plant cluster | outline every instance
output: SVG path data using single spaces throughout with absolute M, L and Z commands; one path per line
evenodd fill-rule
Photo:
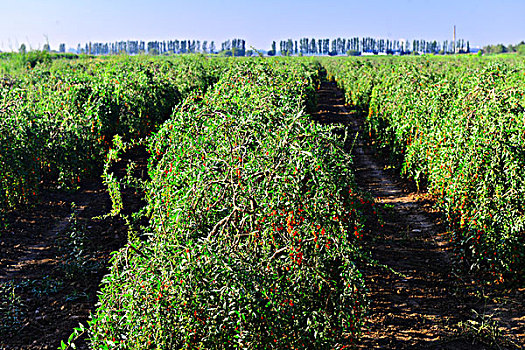
M 0 282 L 0 335 L 16 332 L 22 325 L 26 312 L 26 308 L 21 299 L 17 290 L 18 286 L 13 282 Z
M 377 67 L 381 61 L 376 59 L 372 60 L 362 59 L 334 58 L 328 59 L 324 58 L 320 61 L 327 70 L 328 80 L 337 82 L 338 86 L 344 91 L 346 103 L 361 111 L 367 112 L 370 102 L 371 94 L 376 78 L 378 71 Z
M 88 228 L 78 220 L 75 205 L 73 202 L 72 207 L 72 213 L 69 219 L 68 227 L 64 231 L 59 233 L 56 240 L 58 250 L 61 255 L 61 266 L 65 279 L 69 280 L 86 278 L 91 273 L 96 273 L 101 267 L 100 262 L 94 259 L 92 243 L 89 239 L 87 232 Z
M 97 311 L 90 324 L 89 335 L 93 348 L 152 349 L 218 349 L 231 348 L 254 349 L 342 348 L 350 344 L 359 334 L 366 305 L 364 282 L 356 264 L 362 257 L 360 246 L 362 223 L 360 213 L 362 202 L 356 192 L 350 156 L 343 151 L 343 142 L 335 136 L 330 127 L 318 125 L 302 112 L 312 100 L 319 77 L 319 64 L 286 60 L 252 60 L 235 63 L 204 96 L 190 95 L 158 132 L 148 138 L 150 181 L 144 184 L 148 204 L 145 209 L 150 221 L 143 238 L 131 239 L 126 247 L 115 253 L 110 273 L 105 277 Z M 119 184 L 112 186 L 118 192 Z
M 422 59 L 386 60 L 377 61 L 375 65 L 353 60 L 342 68 L 331 70 L 352 100 L 359 92 L 361 78 L 354 78 L 362 66 L 368 67 L 368 76 L 373 76 L 364 101 L 368 111 L 367 123 L 370 135 L 401 164 L 402 172 L 419 184 L 423 183 L 436 198 L 452 229 L 451 239 L 455 246 L 458 259 L 472 269 L 490 271 L 499 282 L 507 278 L 521 284 L 525 275 L 525 176 L 523 169 L 525 162 L 525 62 L 518 58 L 503 60 L 471 58 L 459 59 Z
M 58 61 L 53 64 L 38 64 L 22 75 L 0 78 L 0 213 L 27 203 L 37 196 L 43 185 L 55 184 L 60 187 L 71 187 L 87 176 L 96 174 L 104 160 L 104 156 L 111 144 L 112 137 L 117 133 L 128 139 L 144 137 L 161 125 L 171 114 L 174 107 L 191 91 L 204 90 L 216 80 L 220 71 L 219 65 L 203 58 L 199 59 L 176 58 L 163 60 L 151 60 L 144 58 L 77 61 Z

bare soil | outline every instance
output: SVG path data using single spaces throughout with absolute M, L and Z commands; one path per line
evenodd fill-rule
M 47 189 L 43 192 L 39 202 L 26 209 L 8 213 L 8 227 L 0 232 L 0 349 L 57 349 L 62 340 L 66 341 L 75 328 L 81 323 L 85 324 L 97 301 L 97 293 L 102 278 L 107 271 L 111 253 L 127 243 L 127 228 L 123 220 L 117 217 L 102 217 L 111 211 L 111 201 L 100 179 L 83 182 L 78 190 L 70 192 Z M 125 210 L 131 212 L 136 211 L 143 203 L 139 194 L 128 191 L 126 195 Z M 143 170 L 146 166 L 147 156 L 144 150 L 135 150 L 127 153 L 126 157 L 135 161 Z M 126 166 L 123 161 L 121 166 L 116 166 L 115 171 L 122 174 Z M 84 341 L 76 341 L 77 348 L 87 348 Z
M 506 289 L 500 286 L 480 285 L 475 278 L 464 271 L 460 272 L 453 262 L 453 254 L 445 224 L 441 220 L 441 214 L 433 209 L 434 202 L 428 194 L 417 192 L 414 185 L 396 175 L 396 171 L 386 163 L 386 157 L 377 156 L 370 141 L 365 138 L 364 117 L 344 104 L 344 93 L 334 83 L 324 82 L 318 92 L 318 111 L 314 117 L 320 122 L 340 125 L 351 130 L 351 135 L 347 150 L 353 154 L 357 184 L 361 190 L 371 194 L 375 200 L 382 221 L 369 225 L 366 245 L 376 263 L 363 267 L 363 273 L 369 289 L 370 311 L 361 340 L 357 347 L 363 349 L 525 349 L 525 326 L 524 289 Z

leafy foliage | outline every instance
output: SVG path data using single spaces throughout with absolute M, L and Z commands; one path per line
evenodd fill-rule
M 8 282 L 0 282 L 0 334 L 7 334 L 15 332 L 21 327 L 26 312 L 25 307 L 17 291 L 18 286 L 14 282 L 10 281 Z
M 525 63 L 520 59 L 501 60 L 472 58 L 460 59 L 423 59 L 379 60 L 375 65 L 353 61 L 334 73 L 339 83 L 347 87 L 347 95 L 351 98 L 359 93 L 358 67 L 368 65 L 372 79 L 364 101 L 368 106 L 368 125 L 370 134 L 382 148 L 388 149 L 400 163 L 404 174 L 427 186 L 429 191 L 437 196 L 439 206 L 445 214 L 453 231 L 452 240 L 456 247 L 457 258 L 472 269 L 490 271 L 499 282 L 508 279 L 521 283 L 525 274 L 525 219 L 524 212 L 525 178 L 522 170 L 525 163 L 525 97 Z
M 214 67 L 205 58 L 197 59 L 148 60 L 142 58 L 128 59 L 99 61 L 57 62 L 53 65 L 39 65 L 25 74 L 0 80 L 0 213 L 32 201 L 44 185 L 55 184 L 60 187 L 74 187 L 81 179 L 98 173 L 105 153 L 111 145 L 112 136 L 118 133 L 127 139 L 145 137 L 171 115 L 173 108 L 191 91 L 204 90 L 217 79 L 220 70 Z
M 312 96 L 320 67 L 312 63 L 254 60 L 235 64 L 205 96 L 190 95 L 158 132 L 147 140 L 151 156 L 149 168 L 151 180 L 146 186 L 147 210 L 150 221 L 146 240 L 135 239 L 114 255 L 111 271 L 105 278 L 99 307 L 89 328 L 93 348 L 237 348 L 252 349 L 275 348 L 308 348 L 331 349 L 348 345 L 358 335 L 366 304 L 363 279 L 355 263 L 361 259 L 359 244 L 361 224 L 350 159 L 329 127 L 317 125 L 301 112 Z

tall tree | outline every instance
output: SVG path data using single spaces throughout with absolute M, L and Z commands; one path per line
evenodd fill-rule
M 331 43 L 331 50 L 329 51 L 329 55 L 337 55 L 337 40 L 335 39 L 333 39 Z
M 330 40 L 328 39 L 324 39 L 323 48 L 323 53 L 325 54 L 329 54 L 330 50 L 329 51 Z
M 292 55 L 294 51 L 294 43 L 292 39 L 288 39 L 286 43 L 286 48 L 285 46 L 286 54 L 288 56 Z
M 304 38 L 301 38 L 299 42 L 299 52 L 302 54 L 306 54 L 308 50 L 308 39 Z
M 277 42 L 273 41 L 271 46 L 271 50 L 269 52 L 268 50 L 268 55 L 271 56 L 275 56 L 276 54 L 276 43 Z
M 313 37 L 310 41 L 310 48 L 309 53 L 314 54 L 314 55 L 318 53 L 318 48 L 316 44 L 316 41 Z
M 189 42 L 188 49 L 190 53 L 195 53 L 196 51 L 196 41 L 194 40 L 190 41 Z

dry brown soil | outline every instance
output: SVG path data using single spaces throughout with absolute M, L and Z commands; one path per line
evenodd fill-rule
M 96 218 L 111 212 L 111 201 L 100 178 L 82 183 L 79 190 L 68 192 L 48 189 L 43 191 L 40 201 L 29 208 L 8 213 L 8 227 L 0 232 L 0 289 L 0 321 L 0 349 L 57 349 L 62 340 L 66 341 L 73 330 L 80 323 L 86 324 L 89 315 L 94 309 L 100 282 L 109 265 L 110 253 L 122 247 L 127 242 L 127 228 L 123 220 L 117 217 Z M 139 194 L 127 190 L 124 210 L 128 212 L 135 212 L 142 203 Z M 147 155 L 144 150 L 131 150 L 124 158 L 135 160 L 141 170 L 146 167 Z M 126 162 L 115 165 L 115 172 L 122 175 Z M 76 342 L 77 348 L 87 348 L 82 339 Z M 75 251 L 79 246 L 81 238 L 83 251 Z M 73 212 L 77 220 L 70 220 Z M 71 237 L 80 237 L 74 241 Z M 11 297 L 7 290 L 13 292 Z

